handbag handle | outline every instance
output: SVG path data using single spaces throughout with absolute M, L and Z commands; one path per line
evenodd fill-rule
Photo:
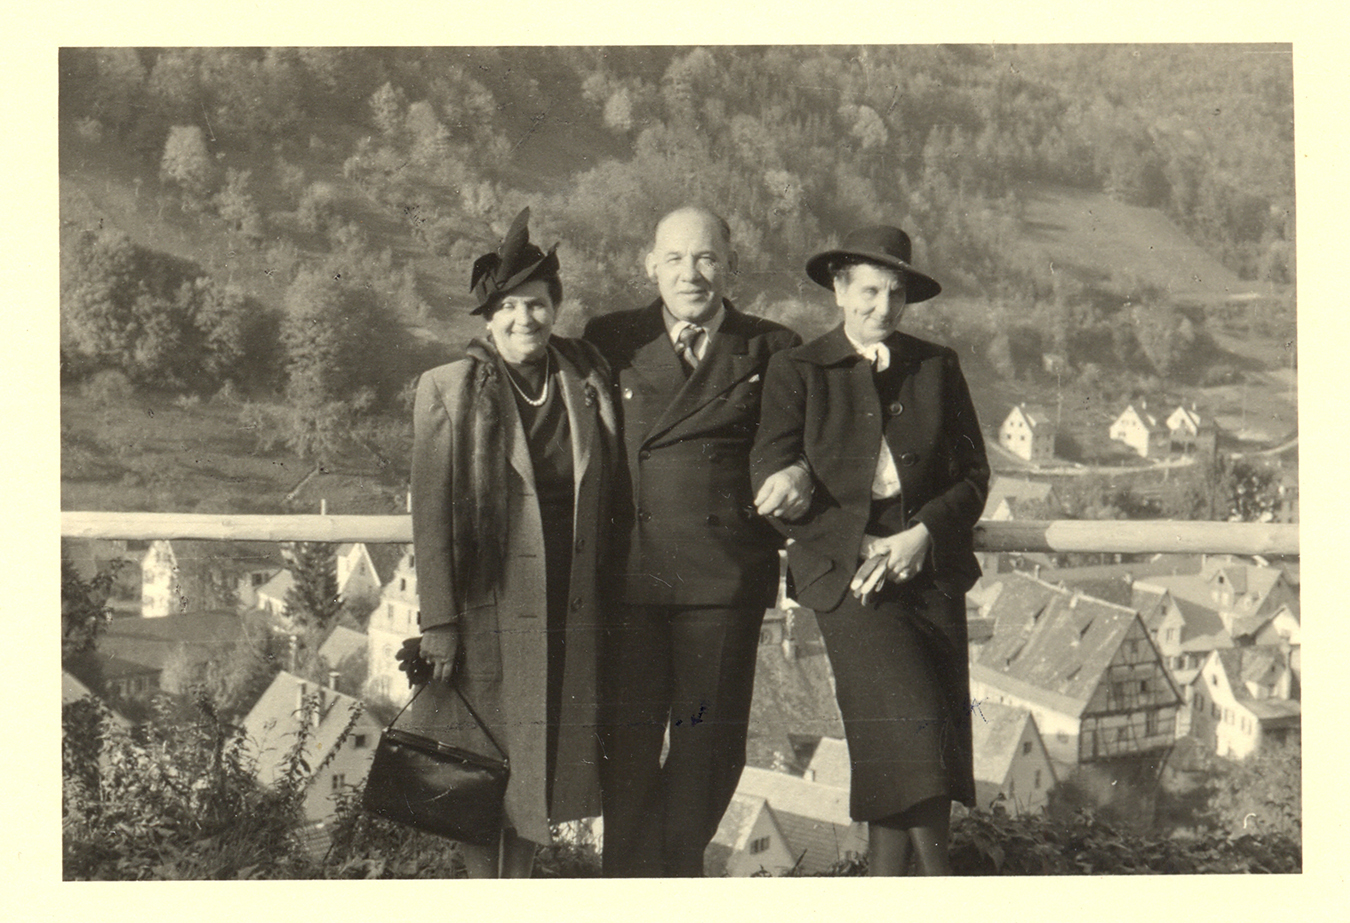
M 464 695 L 458 684 L 454 682 L 451 686 L 459 697 L 481 730 L 503 758 L 509 760 L 509 756 L 495 738 L 486 724 Z M 417 690 L 388 724 L 386 730 L 393 729 L 395 723 L 430 683 L 436 680 L 431 680 L 418 686 Z

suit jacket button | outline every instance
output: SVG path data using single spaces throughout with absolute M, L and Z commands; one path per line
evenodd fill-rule
M 901 455 L 901 463 L 907 466 L 911 466 L 917 463 L 918 459 L 918 455 L 911 452 L 906 452 Z
M 582 609 L 584 605 L 584 600 L 579 597 L 572 599 L 571 606 L 572 611 L 578 611 Z
M 893 402 L 889 405 L 889 412 L 893 415 L 898 415 L 903 413 L 904 407 L 903 403 L 897 400 Z
M 650 512 L 645 510 L 639 510 L 636 517 L 642 522 L 646 522 L 650 521 L 652 517 Z
M 625 387 L 622 392 L 625 399 L 631 399 L 633 396 L 633 392 L 631 388 Z
M 720 523 L 719 517 L 715 514 L 709 514 L 706 519 L 706 524 L 709 526 L 718 526 Z
M 647 449 L 644 449 L 639 452 L 639 460 L 645 460 L 649 459 L 651 455 L 651 451 Z

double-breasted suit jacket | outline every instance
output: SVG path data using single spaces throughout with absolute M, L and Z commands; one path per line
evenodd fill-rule
M 420 379 L 416 398 L 412 482 L 414 541 L 421 628 L 458 624 L 462 655 L 456 682 L 508 753 L 511 769 L 505 804 L 506 824 L 527 840 L 550 842 L 549 822 L 599 815 L 597 667 L 601 618 L 598 601 L 599 562 L 605 554 L 610 530 L 608 504 L 618 454 L 617 423 L 603 361 L 589 344 L 554 337 L 548 346 L 568 418 L 575 482 L 573 536 L 560 726 L 551 814 L 546 791 L 547 604 L 544 536 L 529 447 L 510 386 L 489 347 L 471 343 L 468 358 L 427 371 Z M 413 702 L 407 725 L 453 738 L 473 727 L 449 687 L 435 681 Z M 500 571 L 493 579 L 475 580 L 455 572 L 465 542 L 476 549 L 489 541 L 498 543 Z M 479 501 L 502 500 L 503 516 L 491 536 L 471 535 L 455 506 Z M 473 471 L 476 465 L 499 471 L 505 483 L 480 483 Z M 493 469 L 500 448 L 508 463 Z
M 877 456 L 883 434 L 899 473 L 903 527 L 924 523 L 933 539 L 926 565 L 930 578 L 959 595 L 977 581 L 980 571 L 972 550 L 972 530 L 981 513 L 988 490 L 989 468 L 975 411 L 954 350 L 904 334 L 894 333 L 886 341 L 900 377 L 898 394 L 888 407 L 882 408 L 868 362 L 858 355 L 841 327 L 814 341 L 773 357 L 766 377 L 762 419 L 753 458 L 755 484 L 798 457 L 805 457 L 817 483 L 811 507 L 797 522 L 779 525 L 790 540 L 788 554 L 794 597 L 807 607 L 827 611 L 839 605 L 855 572 L 869 514 Z
M 761 392 L 770 355 L 801 341 L 795 333 L 775 323 L 739 312 L 727 303 L 724 319 L 709 341 L 704 358 L 688 376 L 669 339 L 659 299 L 647 307 L 597 317 L 588 324 L 583 337 L 596 345 L 609 364 L 615 380 L 632 503 L 626 510 L 626 535 L 617 554 L 621 597 L 626 603 L 643 605 L 767 607 L 772 604 L 777 581 L 780 540 L 754 510 L 748 459 L 759 419 Z

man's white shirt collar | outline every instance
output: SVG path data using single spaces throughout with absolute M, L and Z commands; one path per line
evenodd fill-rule
M 662 316 L 672 345 L 678 344 L 679 335 L 686 327 L 699 326 L 704 330 L 704 336 L 698 340 L 694 351 L 697 359 L 702 360 L 705 355 L 712 337 L 719 328 L 726 315 L 726 309 L 724 304 L 719 305 L 718 310 L 710 320 L 702 324 L 696 324 L 683 320 L 675 318 L 663 303 L 662 310 Z

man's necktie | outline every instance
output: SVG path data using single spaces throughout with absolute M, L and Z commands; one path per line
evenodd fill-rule
M 675 347 L 677 353 L 690 369 L 696 368 L 699 361 L 697 351 L 699 344 L 704 333 L 704 329 L 696 325 L 688 325 L 683 328 L 677 336 Z

